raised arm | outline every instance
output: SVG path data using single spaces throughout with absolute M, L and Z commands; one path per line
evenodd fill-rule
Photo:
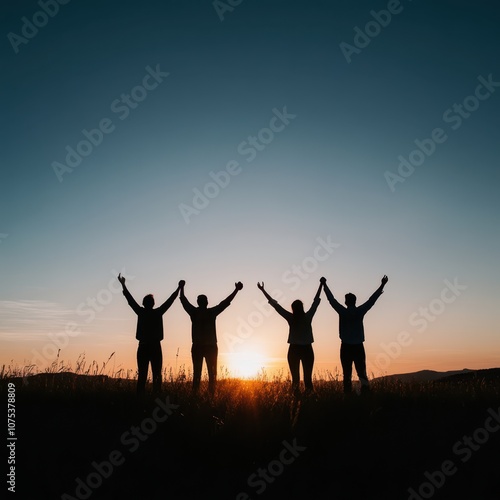
M 191 312 L 196 309 L 188 300 L 185 295 L 184 290 L 185 282 L 186 281 L 183 280 L 179 281 L 180 300 L 184 310 L 189 314 L 193 313 Z
M 313 302 L 309 310 L 308 311 L 308 315 L 312 318 L 314 315 L 319 305 L 320 301 L 320 297 L 321 291 L 323 287 L 323 282 L 320 281 L 320 284 L 317 291 L 315 296 L 314 297 Z
M 383 292 L 384 287 L 388 281 L 388 278 L 385 274 L 381 280 L 381 284 L 377 289 L 370 297 L 361 307 L 365 309 L 367 311 L 372 307 Z
M 211 310 L 215 310 L 216 314 L 219 314 L 229 306 L 236 295 L 243 287 L 243 285 L 240 281 L 235 283 L 235 288 L 232 293 Z
M 231 294 L 222 302 L 224 302 L 228 301 L 230 303 L 234 298 L 238 292 L 239 291 L 243 288 L 243 284 L 241 282 L 237 282 L 236 284 L 235 282 L 235 288 Z
M 387 283 L 388 281 L 388 279 L 387 275 L 384 275 L 381 280 L 381 284 L 380 288 L 382 288 L 382 290 Z
M 257 286 L 262 292 L 268 300 L 269 301 L 274 301 L 274 300 L 267 292 L 264 287 L 264 282 L 260 283 L 258 281 Z
M 346 309 L 334 298 L 333 294 L 326 283 L 326 278 L 322 277 L 320 280 L 320 284 L 322 285 L 325 292 L 327 298 L 331 306 L 338 312 L 344 309 Z
M 184 286 L 185 282 L 184 280 L 180 280 L 178 286 L 176 289 L 166 301 L 158 308 L 161 312 L 161 314 L 164 314 L 170 307 L 173 303 L 177 297 L 181 289 Z
M 135 300 L 129 291 L 125 284 L 126 280 L 124 276 L 122 276 L 120 272 L 119 276 L 118 274 L 118 279 L 122 286 L 122 290 L 125 297 L 129 305 L 138 315 L 141 310 L 141 307 Z
M 292 318 L 293 314 L 285 309 L 273 298 L 268 294 L 264 287 L 264 282 L 260 283 L 257 283 L 257 286 L 263 293 L 268 300 L 270 305 L 284 318 L 287 319 Z
M 388 278 L 385 274 L 381 280 L 381 284 L 377 289 L 372 295 L 370 298 L 371 300 L 374 296 L 375 300 L 383 293 L 383 290 L 385 286 L 388 281 Z
M 320 284 L 317 291 L 315 296 L 313 300 L 313 301 L 317 301 L 320 297 L 321 291 L 324 285 L 324 284 L 320 279 Z M 325 285 L 326 283 L 326 278 L 325 280 Z
M 333 296 L 333 295 L 326 282 L 327 281 L 325 277 L 321 277 L 320 280 L 320 285 L 321 287 L 322 285 L 325 292 L 325 296 L 326 295 L 328 300 L 330 301 L 335 298 Z
M 388 281 L 388 278 L 385 274 L 381 280 L 381 284 L 377 289 L 372 295 L 369 300 L 375 299 L 373 300 L 375 301 L 383 292 L 383 290 L 385 285 Z

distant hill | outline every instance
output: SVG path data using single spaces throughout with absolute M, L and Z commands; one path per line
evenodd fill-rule
M 480 377 L 483 377 L 489 379 L 500 379 L 500 368 L 491 368 L 493 369 L 475 370 L 464 369 L 462 370 L 448 371 L 442 372 L 430 370 L 423 370 L 410 373 L 390 375 L 378 378 L 378 379 L 391 380 L 398 380 L 404 382 L 417 381 L 415 382 L 446 381 L 450 381 L 455 382 L 469 380 Z
M 84 386 L 89 387 L 106 385 L 123 386 L 135 388 L 136 380 L 132 379 L 114 378 L 104 375 L 77 374 L 70 372 L 59 372 L 57 373 L 42 373 L 31 375 L 27 377 L 16 377 L 5 379 L 10 381 L 17 382 L 20 386 L 33 384 L 34 386 L 50 388 Z M 473 370 L 467 369 L 440 372 L 431 370 L 423 370 L 409 373 L 389 375 L 372 379 L 377 380 L 409 382 L 432 382 L 443 383 L 448 382 L 455 383 L 471 381 L 479 379 L 500 383 L 500 368 L 492 368 L 490 369 Z
M 500 368 L 494 368 L 490 369 L 475 370 L 473 371 L 470 370 L 464 371 L 437 379 L 437 382 L 467 382 L 472 380 L 481 379 L 488 381 L 500 382 Z

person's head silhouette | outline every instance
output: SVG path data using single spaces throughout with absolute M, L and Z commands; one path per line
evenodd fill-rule
M 208 300 L 206 295 L 199 295 L 197 298 L 197 302 L 199 307 L 202 309 L 206 309 L 208 304 Z
M 291 305 L 292 310 L 295 315 L 305 314 L 304 313 L 304 309 L 302 301 L 298 300 L 295 300 Z
M 142 302 L 143 306 L 147 309 L 151 309 L 154 307 L 155 303 L 154 296 L 151 294 L 149 294 L 144 297 Z
M 347 293 L 345 296 L 345 303 L 347 307 L 355 307 L 356 303 L 356 297 L 355 295 L 351 293 Z

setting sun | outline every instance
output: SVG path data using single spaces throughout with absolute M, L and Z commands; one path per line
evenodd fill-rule
M 266 360 L 264 356 L 255 352 L 238 352 L 236 353 L 232 353 L 228 355 L 228 369 L 232 376 L 243 378 L 255 378 L 265 366 Z

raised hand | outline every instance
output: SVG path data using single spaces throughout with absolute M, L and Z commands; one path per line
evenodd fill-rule
M 388 277 L 385 275 L 384 275 L 381 281 L 382 285 L 386 286 L 385 285 L 388 281 Z
M 185 285 L 185 280 L 180 280 L 178 284 L 179 288 L 183 288 Z
M 264 282 L 260 283 L 258 281 L 257 286 L 261 291 L 264 291 Z
M 235 282 L 235 287 L 238 291 L 242 289 L 243 287 L 243 286 L 242 282 L 237 282 L 236 284 Z
M 121 276 L 121 272 L 118 276 L 118 279 L 119 281 L 124 287 L 125 283 L 126 280 L 124 276 Z
M 321 277 L 320 279 L 320 283 L 323 285 L 325 284 L 327 280 L 326 279 L 325 277 Z

